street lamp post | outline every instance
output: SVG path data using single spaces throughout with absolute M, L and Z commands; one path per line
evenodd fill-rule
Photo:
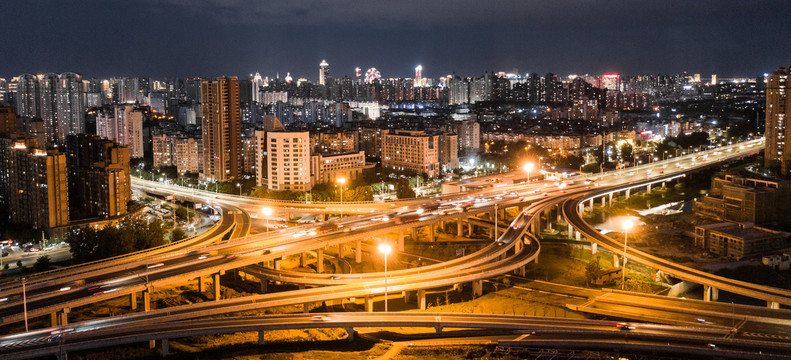
M 26 301 L 26 279 L 23 277 L 21 278 L 23 290 L 23 307 L 24 315 L 25 327 L 27 333 L 29 331 L 28 322 L 27 310 Z
M 384 311 L 388 313 L 388 304 L 387 271 L 387 255 L 392 251 L 391 247 L 387 244 L 381 244 L 379 247 L 379 251 L 384 254 L 384 275 L 385 279 L 384 284 Z
M 262 214 L 265 216 L 266 220 L 266 232 L 269 232 L 269 217 L 272 213 L 273 212 L 272 208 L 268 207 L 264 207 L 263 209 L 262 207 Z
M 346 179 L 343 177 L 337 179 L 338 184 L 340 184 L 340 191 L 341 197 L 340 195 L 341 209 L 340 217 L 342 220 L 343 213 L 342 209 L 343 203 L 343 196 L 344 186 L 346 182 Z
M 633 222 L 628 219 L 622 222 L 622 227 L 624 230 L 624 245 L 623 258 L 622 281 L 622 291 L 625 287 L 625 276 L 627 257 L 627 252 L 628 232 L 633 226 Z
M 241 198 L 242 194 L 242 188 L 240 183 L 238 183 L 236 184 L 239 189 L 239 195 Z
M 524 168 L 527 174 L 527 180 L 529 183 L 530 179 L 530 173 L 534 166 L 535 165 L 531 162 L 527 162 L 529 163 L 524 164 Z

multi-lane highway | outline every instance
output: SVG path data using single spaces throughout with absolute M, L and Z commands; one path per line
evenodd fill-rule
M 62 277 L 47 279 L 50 292 L 32 293 L 29 308 L 33 316 L 47 314 L 61 307 L 74 306 L 143 290 L 152 285 L 160 285 L 252 265 L 256 263 L 385 233 L 401 231 L 416 226 L 465 217 L 511 206 L 528 206 L 494 243 L 471 255 L 450 262 L 413 269 L 389 272 L 387 281 L 390 291 L 411 291 L 481 280 L 517 269 L 536 257 L 539 249 L 537 241 L 525 233 L 529 225 L 535 222 L 538 214 L 550 207 L 601 187 L 633 183 L 642 179 L 665 177 L 684 172 L 697 163 L 722 161 L 751 152 L 759 148 L 760 144 L 755 142 L 742 145 L 734 145 L 710 152 L 601 175 L 594 180 L 567 182 L 558 187 L 547 182 L 515 185 L 468 194 L 460 194 L 442 197 L 438 211 L 421 213 L 426 204 L 435 203 L 434 199 L 411 200 L 408 205 L 389 203 L 372 203 L 371 207 L 383 209 L 374 214 L 354 216 L 329 226 L 307 226 L 235 239 L 203 249 L 171 252 L 161 261 L 150 258 L 119 271 L 94 278 L 80 288 L 50 291 L 70 279 Z M 384 274 L 340 275 L 322 279 L 320 275 L 302 276 L 292 273 L 281 273 L 285 281 L 329 285 L 324 287 L 273 294 L 266 294 L 170 308 L 71 325 L 69 329 L 76 332 L 93 331 L 137 324 L 159 324 L 198 317 L 256 309 L 266 307 L 352 297 L 368 297 L 383 292 Z M 138 182 L 138 186 L 148 186 L 164 193 L 179 191 L 181 195 L 194 196 L 196 200 L 229 206 L 246 201 L 252 206 L 262 206 L 260 200 L 165 188 L 160 184 L 152 185 Z M 0 314 L 4 323 L 20 320 L 18 299 L 8 298 L 6 306 L 0 305 Z M 0 338 L 0 347 L 13 345 L 16 350 L 24 343 L 35 343 L 41 336 L 33 334 Z M 247 227 L 236 225 L 233 237 L 242 236 L 249 228 L 249 218 L 234 221 L 247 222 Z M 277 275 L 267 269 L 264 277 Z M 512 255 L 505 256 L 511 248 L 515 249 Z
M 789 358 L 788 351 L 791 345 L 760 341 L 723 338 L 727 330 L 701 326 L 691 326 L 681 327 L 635 323 L 621 324 L 610 321 L 557 319 L 496 315 L 432 313 L 327 313 L 304 315 L 285 315 L 254 317 L 235 317 L 199 320 L 177 321 L 161 325 L 154 329 L 144 326 L 131 326 L 120 329 L 110 329 L 91 331 L 67 330 L 39 331 L 40 339 L 33 347 L 31 342 L 19 341 L 14 345 L 28 349 L 23 351 L 13 351 L 15 346 L 7 346 L 12 351 L 5 356 L 9 360 L 56 354 L 61 352 L 127 344 L 156 339 L 162 341 L 164 354 L 168 352 L 167 341 L 175 338 L 233 332 L 259 332 L 260 339 L 265 340 L 265 331 L 289 329 L 376 327 L 423 327 L 441 331 L 445 328 L 491 329 L 520 331 L 524 334 L 513 340 L 500 340 L 499 345 L 507 347 L 530 346 L 547 346 L 567 348 L 570 340 L 572 347 L 605 349 L 615 347 L 663 354 L 709 356 L 728 358 L 745 358 L 778 359 Z M 672 341 L 675 346 L 666 346 Z

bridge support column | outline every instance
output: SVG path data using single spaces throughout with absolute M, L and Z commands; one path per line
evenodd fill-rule
M 52 327 L 57 327 L 58 325 L 58 314 L 57 312 L 53 312 L 50 314 L 51 326 Z
M 130 309 L 133 311 L 137 309 L 137 299 L 136 294 L 137 293 L 134 292 L 130 293 Z
M 267 293 L 268 289 L 268 280 L 265 278 L 261 278 L 260 280 L 259 278 L 260 286 L 260 293 L 264 294 Z
M 590 210 L 592 211 L 594 208 L 594 198 L 591 198 L 589 202 L 590 202 Z
M 430 242 L 436 242 L 436 229 L 434 224 L 430 224 L 429 227 Z
M 606 198 L 603 196 L 601 199 L 601 206 L 604 207 L 606 206 Z
M 777 302 L 768 301 L 767 304 L 767 308 L 773 309 L 777 309 L 781 308 L 778 306 L 781 305 Z
M 260 345 L 264 345 L 265 343 L 265 333 L 263 330 L 259 330 L 258 333 L 258 344 Z
M 613 253 L 613 267 L 619 267 L 620 265 L 620 258 L 617 254 Z
M 581 233 L 577 231 L 575 234 L 575 238 L 577 241 L 581 241 Z
M 143 308 L 144 312 L 149 312 L 150 310 L 150 288 L 146 288 L 142 293 L 143 297 Z M 155 344 L 154 340 L 149 340 L 149 349 L 153 349 L 155 348 Z
M 594 255 L 597 253 L 597 243 L 596 243 L 592 241 L 591 244 L 591 254 Z
M 460 216 L 457 220 L 457 237 L 462 237 L 463 235 L 463 224 L 462 219 Z
M 653 185 L 649 184 L 647 186 L 647 193 L 650 193 L 651 191 L 652 186 Z
M 584 213 L 585 209 L 584 202 L 580 202 L 578 207 L 578 211 L 580 214 Z
M 519 253 L 521 250 L 523 246 L 523 242 L 521 240 L 517 240 L 514 245 L 515 253 Z
M 413 241 L 419 241 L 418 236 L 418 228 L 416 227 L 412 227 L 411 232 L 412 232 L 411 236 Z
M 398 251 L 403 252 L 405 251 L 405 235 L 403 230 L 400 230 L 398 234 L 398 236 L 397 247 Z
M 162 355 L 163 357 L 167 357 L 169 352 L 169 346 L 168 339 L 164 339 L 161 341 L 162 345 Z
M 373 312 L 373 297 L 371 296 L 365 296 L 364 300 L 365 304 L 365 311 L 368 312 Z
M 665 188 L 665 184 L 664 180 L 661 184 L 661 187 L 664 188 Z
M 474 225 L 469 221 L 469 217 L 468 220 L 468 237 L 472 238 L 474 230 Z
M 60 326 L 64 326 L 68 325 L 68 313 L 70 312 L 70 308 L 67 307 L 62 309 L 62 311 L 58 313 L 59 315 L 59 324 Z
M 425 310 L 426 308 L 426 292 L 424 289 L 420 289 L 417 293 L 417 299 L 418 305 L 421 310 Z
M 362 261 L 362 240 L 356 240 L 355 249 L 355 262 L 357 263 L 361 263 Z
M 404 299 L 404 302 L 405 304 L 410 302 L 411 300 L 411 298 L 412 292 L 408 291 L 402 291 L 402 295 Z
M 568 237 L 569 239 L 573 239 L 574 235 L 574 229 L 573 227 L 569 222 L 568 227 Z
M 627 200 L 630 196 L 630 193 L 631 189 L 627 189 L 625 193 L 625 197 Z
M 306 266 L 307 260 L 307 254 L 306 252 L 302 252 L 301 254 L 300 252 L 300 267 L 304 268 Z
M 316 269 L 317 273 L 321 273 L 324 272 L 324 251 L 323 249 L 319 249 L 315 252 L 317 253 L 316 265 Z
M 203 293 L 206 291 L 204 282 L 203 281 L 203 277 L 199 277 L 197 278 L 198 284 L 198 291 L 199 293 Z
M 341 260 L 342 259 L 345 257 L 344 250 L 344 246 L 341 242 L 339 245 L 338 243 L 338 256 Z
M 221 295 L 220 292 L 220 273 L 216 273 L 212 275 L 213 283 L 213 299 L 216 301 L 220 300 Z
M 718 289 L 715 288 L 711 286 L 705 285 L 704 286 L 704 301 L 715 301 L 715 303 L 718 299 Z
M 472 282 L 473 296 L 474 297 L 478 297 L 482 296 L 483 292 L 483 281 L 481 280 L 475 280 Z
M 354 329 L 354 328 L 349 327 L 351 328 L 346 328 L 347 334 L 347 338 L 349 342 L 353 342 L 355 339 L 355 334 L 357 333 Z
M 613 194 L 611 191 L 609 194 L 608 205 L 611 206 L 612 206 L 613 200 Z

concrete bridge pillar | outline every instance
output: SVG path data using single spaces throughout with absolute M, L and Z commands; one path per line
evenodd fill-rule
M 576 233 L 575 231 L 575 238 L 577 241 L 581 241 L 581 234 L 578 230 Z
M 603 196 L 602 195 L 601 202 L 601 206 L 604 207 L 606 206 L 606 198 Z
M 322 249 L 318 249 L 316 253 L 317 253 L 317 257 L 316 261 L 317 261 L 316 265 L 316 269 L 317 273 L 321 273 L 324 272 L 324 250 Z
M 459 237 L 463 236 L 463 224 L 462 219 L 460 216 L 457 220 L 457 236 Z
M 647 193 L 650 193 L 651 191 L 652 185 L 649 183 L 647 186 Z
M 347 333 L 347 338 L 349 342 L 353 342 L 355 338 L 356 332 L 352 327 L 346 329 Z
M 475 280 L 472 282 L 473 296 L 474 297 L 478 297 L 482 296 L 483 292 L 483 281 L 481 280 Z
M 398 251 L 403 252 L 405 251 L 405 235 L 403 230 L 400 230 L 398 234 L 398 243 L 397 245 Z
M 70 308 L 66 307 L 61 310 L 63 311 L 58 312 L 58 325 L 60 326 L 64 326 L 68 325 L 68 313 L 70 312 Z
M 715 288 L 711 286 L 705 285 L 704 286 L 704 301 L 714 301 L 714 302 L 718 301 L 718 289 Z
M 417 299 L 418 305 L 421 310 L 425 310 L 426 308 L 426 292 L 424 289 L 420 289 L 417 293 Z
M 597 253 L 597 243 L 591 241 L 591 254 L 594 255 Z
M 665 188 L 665 184 L 664 180 L 661 184 L 661 187 L 664 188 Z
M 610 192 L 608 198 L 608 205 L 611 206 L 612 206 L 613 198 L 613 194 L 614 193 Z
M 50 315 L 51 327 L 58 327 L 58 312 L 51 312 Z
M 469 218 L 468 221 L 468 237 L 472 238 L 474 230 L 474 226 L 472 222 L 469 221 Z
M 591 198 L 589 202 L 590 204 L 590 210 L 592 211 L 594 208 L 594 198 Z
M 164 339 L 161 341 L 162 345 L 162 357 L 167 357 L 169 352 L 169 346 L 168 339 Z
M 430 224 L 429 226 L 428 224 L 429 230 L 430 242 L 434 242 L 436 241 L 435 226 L 434 224 Z
M 260 293 L 264 294 L 267 293 L 268 289 L 268 281 L 267 279 L 262 277 L 262 278 L 259 279 L 260 287 Z
M 130 309 L 133 311 L 137 309 L 137 301 L 136 292 L 132 292 L 131 294 L 130 292 Z
M 221 295 L 220 294 L 220 273 L 216 273 L 212 275 L 213 283 L 213 296 L 215 301 L 221 300 L 220 299 Z
M 198 291 L 199 293 L 203 293 L 206 291 L 204 281 L 203 283 L 203 278 L 204 277 L 200 276 L 197 278 L 198 282 Z
M 302 252 L 301 254 L 300 252 L 300 267 L 304 268 L 307 264 L 307 254 L 306 252 Z
M 412 292 L 408 291 L 402 291 L 402 295 L 404 299 L 404 303 L 408 303 L 412 300 L 411 299 Z
M 265 343 L 265 334 L 263 330 L 259 330 L 258 333 L 258 344 L 260 345 L 264 345 Z
M 146 288 L 142 293 L 143 297 L 143 308 L 144 312 L 149 312 L 150 310 L 150 288 Z M 154 340 L 149 340 L 149 349 L 154 349 L 155 345 L 155 344 Z
M 338 257 L 342 259 L 345 257 L 344 249 L 344 245 L 345 244 L 342 243 L 338 244 Z M 275 270 L 279 270 L 279 267 L 278 269 Z
M 568 227 L 568 237 L 569 239 L 573 239 L 574 235 L 574 229 L 573 227 L 569 222 Z
M 355 245 L 355 262 L 357 263 L 361 263 L 362 261 L 362 240 L 357 239 Z
M 519 253 L 522 249 L 523 245 L 523 243 L 521 240 L 517 240 L 514 245 L 515 245 L 514 250 L 515 248 L 515 253 Z
M 373 297 L 371 296 L 367 296 L 364 298 L 365 306 L 365 311 L 368 312 L 373 312 Z
M 620 258 L 617 254 L 613 253 L 613 266 L 615 267 L 619 267 L 620 265 Z
M 780 307 L 778 302 L 767 301 L 767 308 L 774 309 L 779 309 Z
M 630 196 L 630 193 L 631 189 L 627 189 L 625 193 L 625 197 L 627 200 Z
M 580 202 L 578 206 L 578 211 L 580 214 L 584 213 L 585 209 L 584 202 Z

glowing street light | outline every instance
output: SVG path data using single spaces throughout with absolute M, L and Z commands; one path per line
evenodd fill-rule
M 273 210 L 273 209 L 269 207 L 266 207 L 262 208 L 262 214 L 265 216 L 266 220 L 266 232 L 269 232 L 269 216 L 272 214 Z
M 236 184 L 239 189 L 239 195 L 241 198 L 242 194 L 242 188 L 240 183 L 238 183 Z
M 385 277 L 384 288 L 385 292 L 384 293 L 384 304 L 385 312 L 388 312 L 388 303 L 387 274 L 387 256 L 392 250 L 390 245 L 386 244 L 381 244 L 379 247 L 379 251 L 384 254 L 384 273 Z
M 622 281 L 622 290 L 625 286 L 625 276 L 627 257 L 627 252 L 628 232 L 634 225 L 631 219 L 627 219 L 622 222 L 622 227 L 624 230 L 624 247 L 623 258 Z
M 527 174 L 527 180 L 529 183 L 530 179 L 530 173 L 533 169 L 534 168 L 534 164 L 531 162 L 527 162 L 529 163 L 524 164 L 524 168 Z

